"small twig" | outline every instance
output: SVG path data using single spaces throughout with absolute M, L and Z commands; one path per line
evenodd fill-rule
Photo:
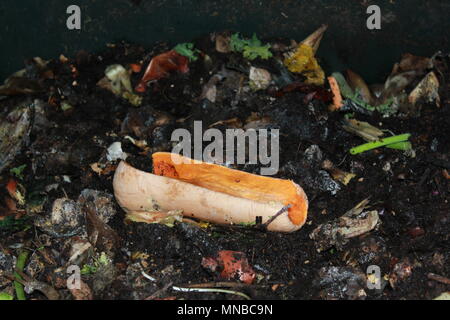
M 450 279 L 433 273 L 428 273 L 427 277 L 431 280 L 432 280 L 448 285 L 450 285 Z
M 266 222 L 265 223 L 260 225 L 259 227 L 262 229 L 267 230 L 268 226 L 276 219 L 282 214 L 287 211 L 288 211 L 289 208 L 291 208 L 291 204 L 285 206 L 281 209 L 273 216 Z
M 171 289 L 175 291 L 182 292 L 202 292 L 219 293 L 223 293 L 237 295 L 242 297 L 248 300 L 252 299 L 247 295 L 241 292 L 230 290 L 221 289 L 213 288 L 196 288 L 182 287 L 174 286 L 173 287 L 171 283 L 166 289 L 164 286 L 164 288 L 154 293 L 154 294 L 147 298 L 145 299 L 148 300 L 154 299 L 153 295 L 154 296 L 159 293 L 159 291 L 166 290 L 170 288 L 171 285 L 172 287 Z M 143 271 L 140 273 L 147 279 L 153 282 L 157 282 L 157 279 L 149 275 Z
M 190 288 L 238 288 L 247 287 L 248 285 L 243 283 L 231 282 L 207 282 L 209 283 L 205 283 L 193 284 L 185 285 L 185 287 Z
M 349 154 L 345 154 L 344 158 L 342 160 L 337 166 L 338 167 L 342 165 L 346 159 L 348 155 Z
M 172 290 L 182 292 L 200 292 L 219 293 L 223 293 L 237 295 L 242 297 L 248 300 L 252 299 L 247 295 L 241 292 L 230 290 L 221 289 L 213 288 L 188 288 L 172 286 Z

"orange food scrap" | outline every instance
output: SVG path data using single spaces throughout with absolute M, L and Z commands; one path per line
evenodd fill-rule
M 214 272 L 220 272 L 220 277 L 228 280 L 237 279 L 247 284 L 251 284 L 254 280 L 256 276 L 256 273 L 250 265 L 244 253 L 235 251 L 224 250 L 219 252 L 217 257 L 207 257 L 202 259 L 202 266 Z
M 340 109 L 343 105 L 343 101 L 342 96 L 340 92 L 339 86 L 335 78 L 331 76 L 330 76 L 327 78 L 332 92 L 333 94 L 333 101 L 332 110 L 334 111 Z
M 10 179 L 7 184 L 6 187 L 6 189 L 11 197 L 15 198 L 16 196 L 18 182 L 13 179 Z
M 150 81 L 157 80 L 169 76 L 171 72 L 178 71 L 182 73 L 187 73 L 189 70 L 188 63 L 189 61 L 187 57 L 181 55 L 175 51 L 173 50 L 161 54 L 153 58 L 148 66 L 142 79 L 135 89 L 138 92 L 145 92 L 146 88 L 146 84 Z
M 137 73 L 141 72 L 142 66 L 141 64 L 134 63 L 130 64 L 130 66 L 131 70 L 135 73 Z
M 252 174 L 218 165 L 199 161 L 188 158 L 172 153 L 159 152 L 153 154 L 153 166 L 154 174 L 174 178 L 201 187 L 214 191 L 237 197 L 244 198 L 261 202 L 268 202 L 275 201 L 282 202 L 285 206 L 291 205 L 288 211 L 289 218 L 294 225 L 303 225 L 306 220 L 308 205 L 308 201 L 306 195 L 301 188 L 290 180 L 279 179 Z
M 446 169 L 443 170 L 443 175 L 446 179 L 450 179 L 450 175 Z

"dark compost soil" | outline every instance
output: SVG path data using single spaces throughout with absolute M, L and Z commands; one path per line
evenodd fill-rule
M 47 253 L 34 255 L 34 262 L 41 267 L 32 272 L 35 279 L 50 284 L 59 290 L 62 298 L 73 299 L 67 289 L 60 283 L 65 274 L 55 270 L 67 264 L 71 240 L 82 235 L 59 238 L 44 232 L 33 224 L 36 215 L 48 214 L 55 199 L 65 197 L 76 200 L 85 188 L 113 193 L 112 182 L 115 170 L 99 175 L 89 166 L 105 158 L 106 150 L 113 142 L 120 141 L 125 152 L 129 154 L 127 161 L 137 168 L 152 172 L 151 152 L 170 151 L 173 145 L 170 141 L 172 131 L 177 128 L 193 129 L 193 120 L 202 120 L 204 129 L 217 122 L 234 118 L 244 121 L 254 113 L 258 119 L 266 117 L 265 127 L 280 129 L 280 169 L 276 177 L 293 180 L 304 188 L 310 202 L 307 225 L 292 234 L 269 233 L 251 227 L 210 225 L 202 229 L 182 223 L 172 227 L 156 224 L 124 223 L 125 214 L 114 201 L 117 213 L 109 224 L 121 237 L 114 247 L 113 276 L 106 280 L 94 272 L 84 274 L 82 278 L 91 288 L 96 299 L 143 299 L 158 292 L 155 297 L 171 297 L 191 299 L 242 299 L 238 296 L 215 293 L 182 293 L 171 290 L 170 284 L 181 286 L 218 281 L 217 276 L 201 267 L 202 258 L 216 248 L 244 252 L 258 275 L 254 285 L 236 288 L 253 298 L 294 299 L 433 299 L 450 286 L 427 278 L 430 272 L 449 277 L 450 234 L 449 185 L 443 170 L 449 170 L 449 82 L 441 86 L 442 106 L 424 105 L 418 117 L 386 117 L 376 114 L 371 116 L 356 114 L 357 118 L 397 134 L 411 133 L 415 157 L 411 157 L 398 150 L 383 148 L 353 156 L 347 150 L 364 142 L 341 128 L 345 113 L 329 112 L 328 105 L 319 100 L 305 101 L 305 93 L 291 92 L 275 98 L 271 89 L 255 92 L 244 91 L 236 98 L 240 79 L 245 80 L 250 64 L 237 53 L 223 54 L 217 53 L 209 36 L 195 41 L 196 47 L 212 58 L 209 64 L 203 58 L 191 63 L 189 74 L 174 74 L 149 87 L 139 108 L 97 86 L 107 66 L 118 63 L 124 66 L 144 60 L 143 71 L 151 57 L 171 49 L 165 44 L 158 44 L 151 50 L 124 43 L 113 45 L 100 54 L 80 53 L 65 63 L 57 59 L 48 64 L 54 76 L 44 82 L 45 91 L 31 97 L 43 101 L 40 115 L 35 114 L 35 122 L 27 145 L 7 169 L 26 164 L 21 183 L 30 195 L 33 191 L 45 196 L 45 203 L 40 213 L 28 214 L 28 228 L 2 232 L 0 248 L 6 256 L 18 255 L 19 249 L 25 247 L 35 252 L 43 249 Z M 368 196 L 373 209 L 380 213 L 381 223 L 375 230 L 350 240 L 342 249 L 332 248 L 319 253 L 309 235 L 318 225 L 341 216 Z M 341 185 L 335 195 L 330 190 L 336 186 L 319 180 L 320 163 L 308 162 L 304 152 L 313 145 L 318 145 L 325 159 L 329 159 L 341 169 L 357 174 L 347 186 Z M 220 71 L 225 64 L 233 73 L 233 79 L 219 83 L 220 99 L 215 103 L 199 99 L 203 86 L 212 75 Z M 386 281 L 381 290 L 368 290 L 360 280 L 369 265 L 378 265 Z M 279 70 L 273 61 L 255 60 L 251 65 L 263 67 L 276 75 Z M 146 140 L 150 148 L 144 152 L 126 139 L 127 135 Z M 2 197 L 7 194 L 3 187 L 11 176 L 9 170 L 4 170 L 1 177 Z M 13 105 L 29 98 L 15 97 L 1 100 L 2 104 Z M 238 169 L 258 173 L 258 167 L 240 165 Z M 65 112 L 59 108 L 61 101 L 67 101 L 73 107 Z M 143 72 L 132 74 L 132 83 L 136 86 Z M 143 131 L 141 137 L 136 137 L 130 129 L 138 127 Z M 141 270 L 157 279 L 154 283 L 144 278 Z M 11 286 L 7 279 L 0 280 L 0 289 Z M 216 128 L 224 131 L 228 124 L 218 124 Z M 43 295 L 35 291 L 32 297 L 42 299 Z M 167 120 L 162 125 L 157 121 L 163 117 Z M 45 187 L 57 183 L 56 189 Z

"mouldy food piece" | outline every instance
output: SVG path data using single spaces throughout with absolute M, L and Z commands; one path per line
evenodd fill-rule
M 254 223 L 259 216 L 263 224 L 285 207 L 291 205 L 287 214 L 283 213 L 267 226 L 269 231 L 292 232 L 301 228 L 306 221 L 308 202 L 306 195 L 301 187 L 291 181 L 255 175 L 213 164 L 198 161 L 175 154 L 161 152 L 153 154 L 154 174 L 148 173 L 135 169 L 125 162 L 121 162 L 116 171 L 113 184 L 116 199 L 121 207 L 128 213 L 133 212 L 143 212 L 158 220 L 165 219 L 167 211 L 182 210 L 184 216 L 221 224 L 231 224 Z
M 412 92 L 408 95 L 408 100 L 412 105 L 416 105 L 419 101 L 423 101 L 427 103 L 431 103 L 435 100 L 436 106 L 440 107 L 439 84 L 439 80 L 434 72 L 430 72 L 425 76 Z
M 300 44 L 296 51 L 283 61 L 288 70 L 295 73 L 299 73 L 303 74 L 306 78 L 306 84 L 324 85 L 325 74 L 320 66 L 314 56 L 314 52 L 313 48 L 305 44 Z
M 315 245 L 318 252 L 326 250 L 334 246 L 340 251 L 349 239 L 364 234 L 374 229 L 377 225 L 379 221 L 379 215 L 377 211 L 363 211 L 367 206 L 369 201 L 366 199 L 340 217 L 330 222 L 323 224 L 318 227 L 310 234 L 310 238 L 315 241 Z
M 189 66 L 188 68 L 189 59 L 173 50 L 172 50 L 154 57 L 150 62 L 145 72 L 143 77 L 140 82 L 136 87 L 135 90 L 142 93 L 146 91 L 146 87 L 148 82 L 158 80 L 169 76 L 171 72 L 178 71 L 182 73 L 186 73 L 189 72 Z
M 114 94 L 118 95 L 124 90 L 129 91 L 127 92 L 132 92 L 131 81 L 128 73 L 123 66 L 119 64 L 114 64 L 116 65 L 111 65 L 106 68 L 105 73 L 106 77 L 111 81 L 111 88 Z
M 105 192 L 89 189 L 84 189 L 81 193 L 78 199 L 78 203 L 82 206 L 88 202 L 92 202 L 94 206 L 96 212 L 99 217 L 104 223 L 108 223 L 116 214 L 116 209 L 114 205 L 113 196 L 110 194 Z
M 0 104 L 0 172 L 9 165 L 16 155 L 21 151 L 22 147 L 28 143 L 29 139 L 29 135 L 32 127 L 33 111 L 34 106 L 28 99 L 16 105 L 9 105 L 8 101 Z
M 320 292 L 319 294 L 322 299 L 331 300 L 341 299 L 360 300 L 365 299 L 367 295 L 365 291 L 367 284 L 367 279 L 363 272 L 358 269 L 350 267 L 343 267 L 332 266 L 328 267 L 324 267 L 320 269 L 317 276 L 313 282 L 313 286 L 319 288 Z
M 111 145 L 107 151 L 107 159 L 108 161 L 127 160 L 125 159 L 129 156 L 127 154 L 122 151 L 122 149 L 121 142 L 116 142 L 112 144 Z
M 120 64 L 115 64 L 107 67 L 105 71 L 105 77 L 99 81 L 97 85 L 101 87 L 110 91 L 117 96 L 120 96 L 129 101 L 132 105 L 139 106 L 142 102 L 142 98 L 134 94 L 131 84 L 129 72 Z
M 220 52 L 221 53 L 229 53 L 231 49 L 230 48 L 230 36 L 228 36 L 225 34 L 216 34 L 215 37 L 215 45 L 216 51 Z
M 249 87 L 255 91 L 268 89 L 267 88 L 271 82 L 271 74 L 267 70 L 260 68 L 256 68 L 252 66 L 250 69 L 249 78 Z
M 65 198 L 59 198 L 54 201 L 50 213 L 46 216 L 38 216 L 35 220 L 34 224 L 49 234 L 55 237 L 70 237 L 81 233 L 84 229 L 84 214 L 79 204 L 71 199 Z
M 306 78 L 305 82 L 309 84 L 322 85 L 324 84 L 325 74 L 315 57 L 317 51 L 324 33 L 327 28 L 326 24 L 321 26 L 321 27 L 301 42 L 295 50 L 288 53 L 284 61 L 284 64 L 291 72 L 303 74 Z

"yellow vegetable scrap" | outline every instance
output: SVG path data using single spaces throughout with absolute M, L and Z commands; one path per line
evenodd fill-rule
M 300 44 L 294 53 L 285 59 L 284 64 L 290 72 L 301 73 L 307 78 L 305 82 L 309 84 L 319 85 L 323 85 L 325 78 L 325 74 L 314 56 L 314 50 L 312 47 L 305 44 Z

